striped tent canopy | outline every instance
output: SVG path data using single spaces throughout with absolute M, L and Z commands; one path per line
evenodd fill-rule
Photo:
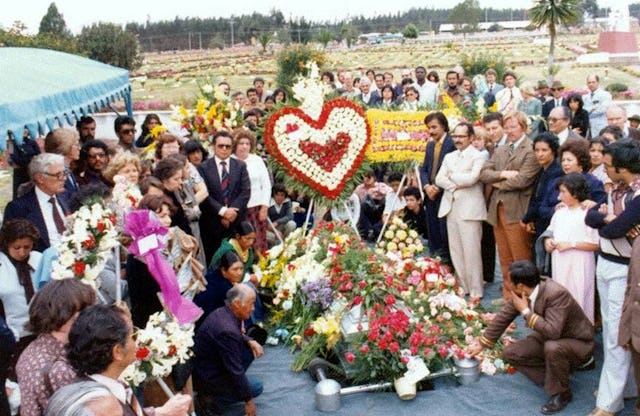
M 17 143 L 22 143 L 24 128 L 28 129 L 33 139 L 63 125 L 74 125 L 80 117 L 110 106 L 113 102 L 124 100 L 128 114 L 132 115 L 131 89 L 128 70 L 108 65 L 80 56 L 47 49 L 0 47 L 0 151 L 5 149 L 10 134 Z

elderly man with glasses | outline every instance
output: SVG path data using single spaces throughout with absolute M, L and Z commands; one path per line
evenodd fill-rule
M 39 232 L 39 237 L 33 249 L 40 252 L 59 243 L 65 230 L 64 218 L 67 213 L 67 207 L 65 203 L 59 196 L 64 190 L 64 186 L 67 176 L 63 156 L 49 153 L 43 153 L 34 157 L 29 165 L 29 173 L 34 187 L 24 195 L 10 202 L 6 207 L 3 222 L 18 218 L 28 220 L 35 225 Z

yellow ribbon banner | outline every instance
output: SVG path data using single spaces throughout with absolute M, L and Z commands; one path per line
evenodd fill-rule
M 428 129 L 424 123 L 425 118 L 429 112 L 425 111 L 412 112 L 398 111 L 387 111 L 375 109 L 366 110 L 366 116 L 371 128 L 371 142 L 365 157 L 371 162 L 399 162 L 415 160 L 419 162 L 423 161 L 427 142 L 429 138 Z

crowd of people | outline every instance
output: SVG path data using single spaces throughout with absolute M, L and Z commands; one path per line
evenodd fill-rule
M 505 351 L 505 358 L 519 366 L 534 366 L 519 356 L 530 346 L 537 370 L 522 371 L 544 387 L 551 396 L 542 413 L 561 411 L 571 399 L 568 373 L 592 365 L 594 326 L 602 323 L 605 356 L 594 416 L 611 415 L 622 409 L 626 383 L 633 384 L 631 356 L 639 373 L 638 345 L 632 344 L 631 315 L 622 310 L 633 241 L 640 222 L 640 131 L 635 128 L 640 117 L 628 117 L 624 108 L 614 104 L 594 73 L 587 78 L 588 94 L 565 96 L 562 81 L 517 84 L 516 73 L 505 71 L 500 85 L 493 69 L 469 79 L 458 67 L 447 72 L 442 86 L 437 72 L 420 67 L 402 71 L 402 82 L 393 83 L 393 74 L 368 71 L 360 79 L 345 71 L 323 73 L 322 78 L 338 94 L 370 107 L 411 111 L 435 107 L 447 100 L 473 107 L 481 96 L 488 108 L 495 103 L 498 111 L 488 113 L 477 123 L 463 121 L 452 127 L 443 112 L 431 111 L 424 120 L 429 136 L 422 165 L 416 172 L 396 173 L 383 164 L 368 172 L 346 203 L 324 213 L 324 218 L 351 222 L 365 240 L 375 242 L 388 219 L 398 215 L 427 241 L 428 253 L 450 264 L 470 302 L 480 302 L 485 285 L 501 274 L 504 315 L 471 350 L 474 354 L 495 341 L 506 325 L 520 313 L 540 336 L 525 339 L 520 350 Z M 264 334 L 258 324 L 265 319 L 253 267 L 259 256 L 311 218 L 309 198 L 275 182 L 260 149 L 259 127 L 269 113 L 288 101 L 285 90 L 266 91 L 263 79 L 256 78 L 251 89 L 231 93 L 228 83 L 219 84 L 242 109 L 246 127 L 216 133 L 209 142 L 180 137 L 167 131 L 157 132 L 163 121 L 155 114 L 147 115 L 137 139 L 135 119 L 121 115 L 113 123 L 117 141 L 95 138 L 95 120 L 86 116 L 79 119 L 76 130 L 60 128 L 46 134 L 43 152 L 27 137 L 14 154 L 14 199 L 6 206 L 0 236 L 0 283 L 2 354 L 0 381 L 17 380 L 21 396 L 20 415 L 64 415 L 86 408 L 97 414 L 131 414 L 184 415 L 190 405 L 190 395 L 179 394 L 157 409 L 144 409 L 135 394 L 115 380 L 135 358 L 134 327 L 145 327 L 150 315 L 163 309 L 158 285 L 143 258 L 130 254 L 111 259 L 100 274 L 99 298 L 109 305 L 119 292 L 128 307 L 96 305 L 96 293 L 77 281 L 52 280 L 49 265 L 66 230 L 64 218 L 94 198 L 108 202 L 113 189 L 123 183 L 140 189 L 136 208 L 151 210 L 169 231 L 166 250 L 177 273 L 186 267 L 198 292 L 193 301 L 205 311 L 196 326 L 193 379 L 198 415 L 215 414 L 231 402 L 245 402 L 246 415 L 258 413 L 253 398 L 262 392 L 262 385 L 245 374 L 252 360 L 263 355 Z M 564 338 L 580 338 L 582 348 L 557 369 L 558 358 L 545 343 Z M 557 310 L 568 313 L 580 326 L 569 331 Z M 9 412 L 5 389 L 0 392 L 2 414 Z M 177 382 L 186 393 L 190 387 Z

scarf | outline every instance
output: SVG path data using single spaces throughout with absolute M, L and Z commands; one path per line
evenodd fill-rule
M 29 256 L 26 260 L 20 261 L 13 259 L 8 253 L 4 253 L 11 262 L 15 268 L 17 272 L 18 278 L 20 285 L 24 288 L 25 292 L 26 299 L 28 304 L 33 297 L 35 293 L 32 280 L 31 279 L 31 273 L 35 270 L 28 264 Z

